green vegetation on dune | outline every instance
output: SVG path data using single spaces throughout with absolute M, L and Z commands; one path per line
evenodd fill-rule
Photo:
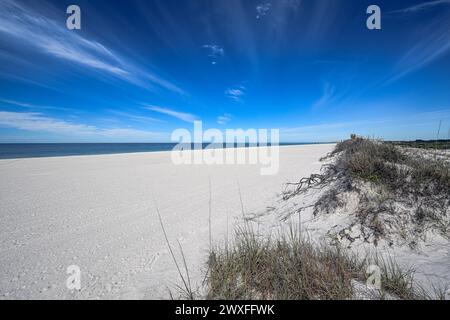
M 390 144 L 366 139 L 356 138 L 357 139 L 341 142 L 336 148 L 335 153 L 342 152 L 336 164 L 343 171 L 351 175 L 373 182 L 377 182 L 394 191 L 400 192 L 404 195 L 421 196 L 435 196 L 440 195 L 445 196 L 450 194 L 450 168 L 445 162 L 436 160 L 432 156 L 428 158 L 420 157 L 414 157 L 408 154 L 401 148 Z
M 402 270 L 393 260 L 385 261 L 376 257 L 358 257 L 341 248 L 339 244 L 319 246 L 305 239 L 291 227 L 288 232 L 280 232 L 276 236 L 258 235 L 248 221 L 243 227 L 237 230 L 234 240 L 224 246 L 211 250 L 208 261 L 207 299 L 382 299 L 386 298 L 403 299 L 433 299 L 445 297 L 444 290 L 437 290 L 430 295 L 413 282 L 412 272 Z M 397 144 L 365 139 L 353 135 L 351 139 L 337 144 L 334 151 L 326 157 L 321 173 L 302 178 L 298 183 L 291 183 L 283 194 L 284 201 L 309 192 L 318 192 L 320 196 L 312 206 L 314 214 L 334 214 L 337 209 L 345 206 L 345 193 L 357 195 L 358 205 L 354 214 L 362 231 L 361 241 L 369 242 L 374 239 L 374 246 L 382 238 L 390 238 L 397 230 L 389 224 L 399 219 L 403 223 L 397 235 L 413 245 L 419 235 L 430 228 L 448 237 L 449 229 L 450 177 L 449 162 L 426 150 L 418 154 L 412 153 Z M 381 290 L 369 291 L 365 285 L 367 269 L 372 263 L 381 267 Z M 306 207 L 301 207 L 293 213 L 302 212 Z M 412 240 L 406 235 L 411 230 Z
M 437 230 L 445 237 L 449 237 L 450 225 L 449 219 L 450 193 L 450 166 L 448 153 L 440 154 L 434 151 L 417 149 L 417 152 L 388 143 L 353 136 L 352 139 L 338 143 L 332 153 L 322 160 L 330 160 L 323 167 L 322 172 L 302 179 L 297 183 L 289 184 L 295 188 L 288 189 L 284 194 L 284 199 L 288 200 L 299 195 L 315 190 L 320 190 L 324 191 L 318 200 L 313 204 L 315 215 L 335 213 L 337 209 L 345 207 L 344 194 L 353 194 L 357 199 L 358 207 L 354 213 L 359 219 L 358 223 L 363 226 L 364 237 L 366 241 L 373 236 L 375 244 L 380 238 L 390 238 L 392 232 L 400 232 L 405 241 L 415 245 L 424 232 L 430 229 Z
M 386 142 L 386 143 L 398 146 L 405 147 L 417 148 L 426 149 L 433 149 L 446 150 L 450 149 L 450 140 L 444 140 L 440 139 L 442 140 L 426 140 L 404 141 L 392 141 Z

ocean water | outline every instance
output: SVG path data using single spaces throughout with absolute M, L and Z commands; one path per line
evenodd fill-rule
M 178 144 L 174 143 L 35 143 L 31 144 L 21 143 L 19 144 L 0 144 L 0 159 L 34 158 L 39 157 L 54 157 L 65 156 L 88 155 L 114 154 L 144 152 L 170 151 Z M 287 144 L 279 144 L 282 145 L 296 145 L 311 144 L 309 143 L 291 143 Z M 225 147 L 221 144 L 211 145 L 216 148 L 220 148 Z M 210 144 L 203 144 L 203 147 L 210 146 Z M 188 147 L 189 145 L 184 146 Z

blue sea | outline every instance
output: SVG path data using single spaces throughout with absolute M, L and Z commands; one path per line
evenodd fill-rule
M 21 143 L 19 144 L 0 144 L 0 159 L 34 158 L 39 157 L 56 157 L 65 156 L 88 155 L 114 154 L 144 152 L 170 151 L 178 144 L 174 143 L 35 143 L 31 144 Z M 279 145 L 298 145 L 311 144 L 311 143 L 288 143 Z M 220 144 L 217 144 L 212 147 L 221 148 L 226 146 Z M 211 144 L 204 144 L 203 147 L 209 146 Z

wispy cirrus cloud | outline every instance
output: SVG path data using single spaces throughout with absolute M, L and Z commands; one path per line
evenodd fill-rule
M 446 11 L 439 11 L 440 15 L 422 27 L 419 31 L 415 38 L 414 44 L 409 48 L 405 52 L 400 58 L 385 83 L 392 83 L 413 72 L 421 69 L 438 59 L 449 53 L 450 49 L 450 9 Z M 450 8 L 450 0 L 438 0 L 426 2 L 389 12 L 388 14 L 394 17 L 398 14 L 404 16 L 425 11 L 439 8 L 444 5 Z
M 143 115 L 139 115 L 132 113 L 114 110 L 113 110 L 108 111 L 112 114 L 120 117 L 129 119 L 133 121 L 147 124 L 162 123 L 165 121 L 152 117 L 144 116 Z
M 319 99 L 314 102 L 312 106 L 313 109 L 317 109 L 325 106 L 335 101 L 336 95 L 336 88 L 331 83 L 327 82 L 325 82 L 323 86 L 323 90 L 322 95 Z
M 223 47 L 220 46 L 215 44 L 208 44 L 206 45 L 201 46 L 208 51 L 208 55 L 211 59 L 211 63 L 214 65 L 217 64 L 218 60 L 219 59 L 224 56 L 225 52 L 223 48 Z
M 264 16 L 268 14 L 271 8 L 272 4 L 268 2 L 264 3 L 262 3 L 257 5 L 256 8 L 257 15 L 256 18 L 259 19 Z
M 359 121 L 337 122 L 315 124 L 289 128 L 280 128 L 280 134 L 283 140 L 299 142 L 304 141 L 321 141 L 326 142 L 336 141 L 336 139 L 341 139 L 348 138 L 351 133 L 364 133 L 357 130 L 363 127 L 385 124 L 389 122 L 389 120 L 375 120 L 371 121 Z
M 52 117 L 47 116 L 41 113 L 35 112 L 16 112 L 0 111 L 0 127 L 5 127 L 34 132 L 41 132 L 74 137 L 84 138 L 88 137 L 101 139 L 105 138 L 132 139 L 155 139 L 161 137 L 161 133 L 133 129 L 131 128 L 100 128 L 92 125 L 80 124 Z
M 229 114 L 224 114 L 217 117 L 217 123 L 221 125 L 224 125 L 231 121 L 231 115 Z
M 349 127 L 356 125 L 354 124 L 358 124 L 360 123 L 350 122 L 341 122 L 337 123 L 329 123 L 310 125 L 292 128 L 287 128 L 281 129 L 281 132 L 287 134 L 297 134 L 316 133 L 322 131 L 326 131 L 332 129 L 337 129 Z
M 163 88 L 179 94 L 185 94 L 185 92 L 174 84 L 167 80 L 150 71 L 146 71 L 141 67 L 135 64 L 131 61 L 121 56 L 97 41 L 89 39 L 66 29 L 64 24 L 58 22 L 34 12 L 28 7 L 24 6 L 13 0 L 2 0 L 0 3 L 0 33 L 6 34 L 14 39 L 18 42 L 32 46 L 38 49 L 44 54 L 77 64 L 91 70 L 106 74 L 148 89 Z
M 159 140 L 160 143 L 162 137 L 164 137 L 164 134 L 159 132 L 154 132 L 142 130 L 139 130 L 131 128 L 110 128 L 108 129 L 100 129 L 98 132 L 99 135 L 104 137 L 118 139 L 145 139 L 148 141 L 152 140 L 153 141 Z
M 440 58 L 449 53 L 450 49 L 450 19 L 445 21 L 436 21 L 431 24 L 422 31 L 423 36 L 418 38 L 419 40 L 410 48 L 404 53 L 395 66 L 392 74 L 387 81 L 388 84 L 401 78 L 430 64 Z
M 442 5 L 450 5 L 450 0 L 437 0 L 433 1 L 430 1 L 422 3 L 417 4 L 415 5 L 400 9 L 391 11 L 386 14 L 408 13 L 414 13 L 422 11 L 429 10 Z
M 280 134 L 283 140 L 296 142 L 305 141 L 325 141 L 329 142 L 344 139 L 348 139 L 351 133 L 370 136 L 374 135 L 378 138 L 382 138 L 389 132 L 397 136 L 397 139 L 413 139 L 417 138 L 426 139 L 432 139 L 436 138 L 436 131 L 440 122 L 442 123 L 442 128 L 447 128 L 450 123 L 450 109 L 439 109 L 432 111 L 415 113 L 400 117 L 389 117 L 376 119 L 333 122 L 329 122 L 293 127 L 280 128 Z M 409 136 L 410 132 L 405 132 L 404 127 L 420 129 L 420 133 Z M 446 133 L 442 129 L 440 138 L 444 138 Z
M 217 45 L 213 45 L 209 44 L 210 45 L 203 45 L 203 49 L 204 48 L 209 50 L 209 56 L 212 57 L 219 57 L 224 55 L 224 49 L 221 47 Z
M 411 116 L 417 120 L 433 120 L 437 121 L 442 120 L 446 120 L 450 119 L 450 108 L 446 109 L 444 109 L 419 113 L 416 114 Z
M 75 124 L 61 120 L 45 116 L 41 113 L 35 112 L 16 112 L 0 111 L 0 126 L 13 128 L 30 131 L 40 131 L 54 133 L 66 133 L 91 134 L 95 133 L 97 129 L 93 126 L 81 124 Z
M 198 117 L 194 115 L 189 113 L 181 112 L 171 109 L 159 106 L 151 105 L 147 105 L 143 108 L 154 112 L 155 112 L 167 115 L 186 122 L 192 123 L 198 119 Z
M 230 88 L 226 90 L 225 91 L 225 95 L 229 98 L 236 102 L 240 102 L 239 103 L 243 102 L 243 98 L 245 94 L 245 87 L 243 86 L 237 86 L 239 87 Z
M 6 99 L 0 99 L 0 103 L 16 106 L 29 109 L 39 109 L 58 110 L 64 111 L 71 110 L 67 108 L 52 106 L 42 105 L 30 104 L 32 103 L 18 101 Z
M 302 1 L 303 0 L 284 0 L 281 2 L 287 6 L 287 7 L 296 11 L 300 8 Z

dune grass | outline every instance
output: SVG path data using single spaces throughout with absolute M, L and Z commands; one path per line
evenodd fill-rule
M 450 162 L 435 158 L 430 152 L 425 151 L 420 154 L 413 154 L 406 149 L 392 144 L 353 136 L 352 139 L 338 143 L 330 155 L 322 160 L 333 160 L 328 164 L 324 165 L 321 173 L 303 178 L 297 183 L 291 183 L 284 193 L 285 201 L 314 189 L 319 189 L 324 191 L 321 196 L 313 205 L 315 215 L 332 213 L 345 205 L 341 195 L 353 193 L 358 195 L 359 205 L 355 213 L 359 218 L 359 223 L 370 230 L 364 235 L 365 239 L 375 237 L 375 243 L 381 238 L 389 237 L 389 233 L 383 221 L 383 217 L 399 223 L 408 223 L 400 231 L 405 239 L 414 247 L 425 230 L 432 229 L 439 231 L 445 238 L 450 236 L 450 221 L 449 217 L 450 195 Z
M 416 196 L 436 196 L 440 195 L 444 196 L 450 194 L 450 167 L 441 161 L 437 161 L 431 158 L 415 157 L 410 156 L 400 148 L 393 145 L 368 139 L 356 138 L 357 139 L 341 142 L 336 148 L 335 153 L 342 152 L 336 164 L 340 169 L 352 177 L 356 177 L 380 184 L 388 188 L 392 191 L 399 191 L 404 194 Z
M 413 270 L 403 270 L 391 259 L 386 260 L 378 257 L 360 259 L 358 256 L 340 248 L 323 245 L 316 245 L 303 238 L 297 232 L 280 233 L 272 237 L 258 235 L 252 228 L 247 225 L 236 232 L 234 242 L 226 247 L 213 249 L 209 256 L 208 265 L 209 273 L 207 279 L 208 288 L 207 299 L 242 300 L 263 300 L 267 299 L 282 300 L 327 300 L 370 299 L 426 299 L 437 296 L 428 294 L 413 284 Z M 380 289 L 368 289 L 366 284 L 369 274 L 366 273 L 371 265 L 379 266 L 381 285 Z

